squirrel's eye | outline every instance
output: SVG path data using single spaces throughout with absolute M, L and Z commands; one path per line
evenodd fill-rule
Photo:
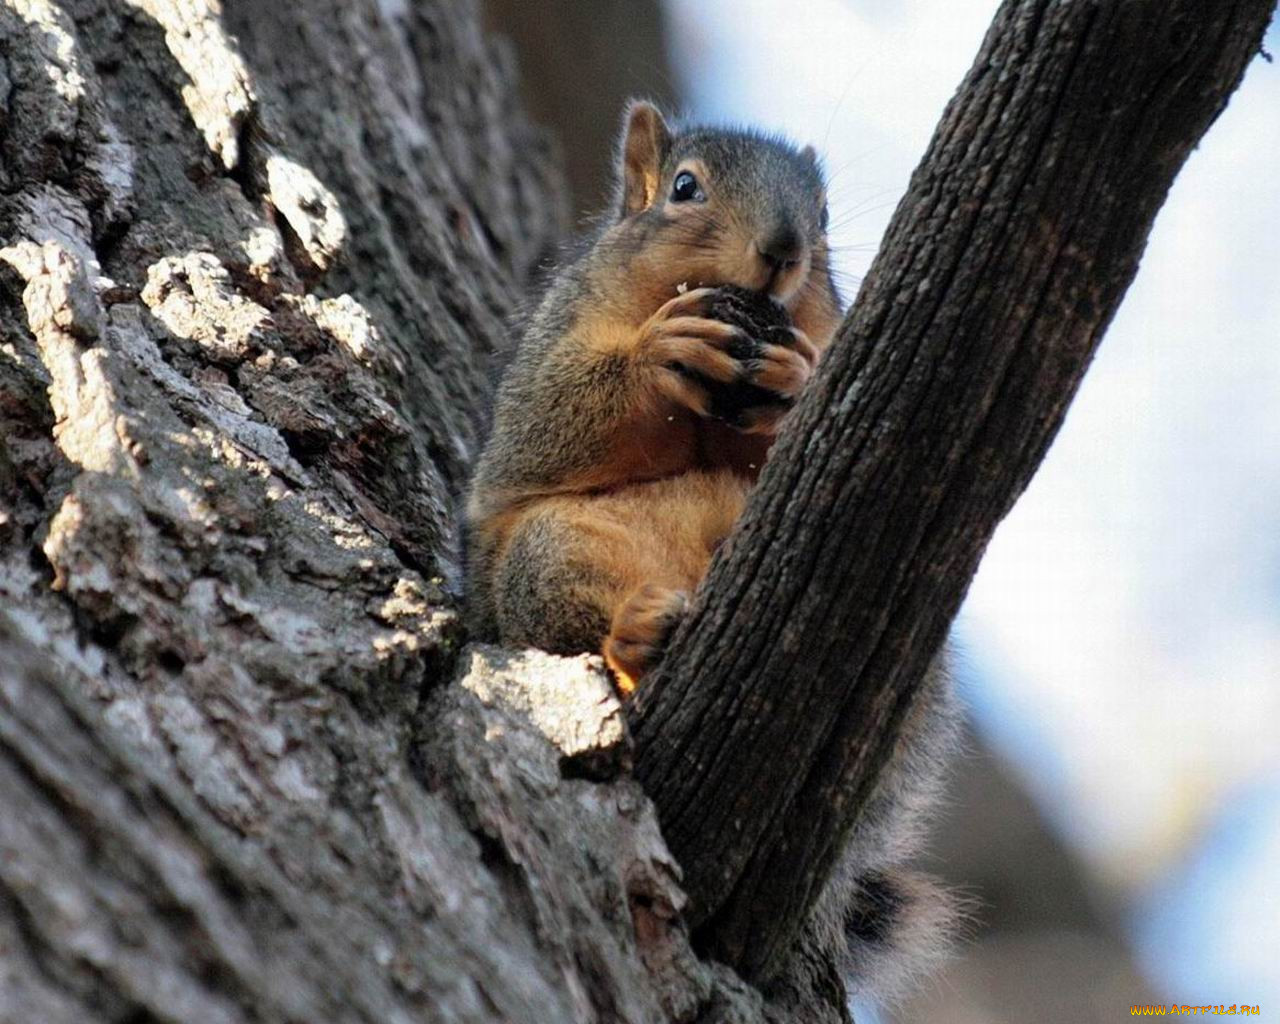
M 697 181 L 693 174 L 687 171 L 681 171 L 674 179 L 671 197 L 673 201 L 680 202 L 704 198 Z
M 821 210 L 819 219 L 820 229 L 824 231 L 827 229 L 829 221 L 829 212 L 828 207 L 825 203 Z

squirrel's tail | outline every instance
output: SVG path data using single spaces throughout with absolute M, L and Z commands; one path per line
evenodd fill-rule
M 948 671 L 952 655 L 945 646 L 931 665 L 909 712 L 891 758 L 853 829 L 842 860 L 824 900 L 838 914 L 842 942 L 837 941 L 838 959 L 850 993 L 882 1001 L 898 998 L 949 955 L 967 915 L 967 902 L 932 878 L 906 867 L 922 845 L 927 817 L 941 795 L 945 770 L 960 745 L 961 716 Z
M 821 983 L 833 957 L 848 994 L 883 1002 L 899 998 L 948 957 L 968 917 L 968 902 L 930 877 L 907 867 L 922 843 L 926 816 L 940 795 L 945 766 L 960 744 L 960 715 L 947 670 L 948 652 L 944 650 L 935 660 L 914 701 L 890 759 L 853 828 L 841 858 L 793 952 L 784 987 L 793 991 L 776 993 L 782 1004 Z
M 849 994 L 882 1002 L 900 998 L 949 958 L 966 916 L 964 901 L 931 877 L 902 867 L 868 872 L 853 880 L 842 921 L 839 966 Z
M 827 886 L 792 949 L 783 970 L 765 988 L 771 1021 L 809 1021 L 813 1006 L 834 1007 L 850 996 L 882 1004 L 902 998 L 950 957 L 968 914 L 965 901 L 930 877 L 902 867 L 889 866 L 854 875 L 847 859 Z M 823 1024 L 849 1021 L 848 1012 L 821 1017 Z

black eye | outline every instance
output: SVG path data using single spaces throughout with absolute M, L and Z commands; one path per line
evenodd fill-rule
M 674 177 L 671 199 L 676 202 L 681 202 L 693 200 L 700 200 L 705 198 L 694 175 L 687 171 L 682 171 Z
M 829 221 L 829 212 L 828 207 L 825 203 L 821 210 L 819 219 L 820 229 L 824 231 L 827 229 Z

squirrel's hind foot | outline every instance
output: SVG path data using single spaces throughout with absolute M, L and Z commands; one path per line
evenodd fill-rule
M 615 674 L 619 691 L 625 696 L 631 696 L 640 680 L 661 658 L 676 627 L 683 618 L 688 608 L 688 597 L 685 592 L 653 584 L 646 584 L 634 590 L 614 614 L 610 631 L 603 644 L 603 653 L 606 662 Z

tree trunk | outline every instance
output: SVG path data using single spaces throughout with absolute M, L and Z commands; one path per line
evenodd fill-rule
M 1261 43 L 1275 0 L 1090 2 L 1006 0 L 918 168 L 841 333 L 783 431 L 734 536 L 721 550 L 659 673 L 635 703 L 637 775 L 656 800 L 663 831 L 683 870 L 704 947 L 751 979 L 771 979 L 828 878 L 994 531 L 1036 470 L 1139 263 L 1151 225 L 1180 167 L 1231 95 Z
M 629 769 L 622 712 L 596 662 L 462 647 L 454 499 L 475 453 L 506 317 L 563 226 L 563 190 L 544 141 L 519 114 L 505 62 L 480 34 L 472 4 L 423 1 L 0 0 L 0 884 L 0 1021 L 757 1022 L 777 1018 L 755 990 L 690 949 L 678 868 Z M 751 585 L 739 615 L 761 628 L 759 691 L 717 690 L 774 709 L 773 721 L 688 696 L 690 720 L 727 738 L 724 765 L 705 758 L 705 792 L 657 756 L 653 738 L 695 672 L 674 676 L 640 726 L 645 768 L 691 874 L 702 918 L 739 928 L 746 897 L 779 914 L 776 947 L 804 901 L 752 881 L 787 855 L 777 829 L 830 800 L 836 806 L 797 855 L 799 891 L 816 883 L 997 516 L 1031 470 L 1126 279 L 1167 180 L 1239 76 L 1260 2 L 1218 5 L 1191 20 L 1222 27 L 1213 49 L 1186 37 L 1172 65 L 1163 34 L 1110 68 L 1109 107 L 1054 63 L 1023 67 L 1043 27 L 1060 21 L 1073 67 L 1110 21 L 1110 5 L 1018 3 L 1007 12 L 1051 10 L 1041 19 L 998 22 L 975 82 L 991 105 L 954 107 L 905 208 L 932 217 L 898 224 L 851 326 L 771 467 L 769 481 L 676 657 L 719 686 L 737 662 L 723 653 L 738 624 L 713 601 L 772 536 L 785 537 L 826 501 L 853 536 L 883 541 L 840 549 L 860 595 L 823 663 L 848 665 L 849 687 L 820 672 L 779 702 L 780 653 L 812 640 L 820 601 Z M 796 780 L 770 775 L 744 821 L 760 852 L 729 841 L 730 883 L 714 886 L 679 808 L 720 788 L 743 731 L 799 720 Z M 1136 106 L 1152 119 L 1098 166 L 1093 206 L 1080 200 L 1067 143 L 1090 149 L 1138 124 Z M 813 543 L 789 548 L 788 579 L 815 581 Z M 804 433 L 829 473 L 810 478 L 796 456 Z M 1127 94 L 1163 68 L 1160 106 Z M 777 504 L 788 471 L 814 503 Z M 975 192 L 971 168 L 983 146 L 992 147 L 986 183 Z M 831 1002 L 797 1010 L 797 1021 L 840 1019 Z M 971 330 L 1013 324 L 980 350 Z M 1001 107 L 1019 111 L 1006 134 L 991 131 Z M 836 694 L 833 710 L 802 717 L 822 694 Z M 903 295 L 928 258 L 931 285 Z M 945 414 L 955 442 L 923 426 Z M 1061 329 L 1044 333 L 1044 309 L 1056 310 Z M 1079 232 L 1066 212 L 1099 216 Z M 1075 38 L 1077 6 L 1094 16 Z M 705 804 L 710 835 L 725 822 Z M 1124 189 L 1102 195 L 1122 168 Z
M 564 194 L 546 146 L 515 107 L 509 71 L 481 34 L 470 4 L 160 0 L 8 0 L 0 6 L 0 283 L 0 1021 L 145 1021 L 761 1021 L 760 997 L 692 954 L 678 914 L 683 898 L 648 802 L 627 775 L 621 712 L 600 669 L 575 661 L 459 650 L 454 496 L 474 455 L 504 325 L 534 265 L 559 238 Z

